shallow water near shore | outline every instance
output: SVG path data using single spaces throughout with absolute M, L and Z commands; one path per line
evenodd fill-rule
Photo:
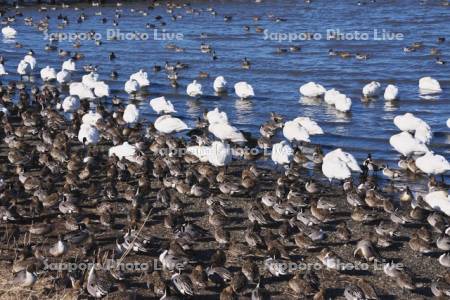
M 144 3 L 125 3 L 118 27 L 112 25 L 116 7 L 112 4 L 100 8 L 80 5 L 88 17 L 85 22 L 77 25 L 76 18 L 81 12 L 70 8 L 38 12 L 34 6 L 23 8 L 24 16 L 31 16 L 36 21 L 46 15 L 50 16 L 50 32 L 83 33 L 94 30 L 103 37 L 103 45 L 97 47 L 93 41 L 83 41 L 79 49 L 73 49 L 71 41 L 61 41 L 58 46 L 62 49 L 84 53 L 85 58 L 77 63 L 78 70 L 87 64 L 99 65 L 100 78 L 110 85 L 112 94 L 129 99 L 123 88 L 128 76 L 142 68 L 147 68 L 151 85 L 140 103 L 145 116 L 152 122 L 156 116 L 148 105 L 148 100 L 162 95 L 173 102 L 180 116 L 192 126 L 204 110 L 216 107 L 226 111 L 232 123 L 240 129 L 259 135 L 259 126 L 268 118 L 269 112 L 275 111 L 290 120 L 298 116 L 310 116 L 322 126 L 326 134 L 312 137 L 312 142 L 323 145 L 325 152 L 340 146 L 354 155 L 360 162 L 370 152 L 375 159 L 384 161 L 395 168 L 398 155 L 389 144 L 389 137 L 399 131 L 391 121 L 397 115 L 410 112 L 428 122 L 434 133 L 430 149 L 450 159 L 450 133 L 445 123 L 450 114 L 450 85 L 448 65 L 437 65 L 430 53 L 431 47 L 439 47 L 444 60 L 448 59 L 450 39 L 449 8 L 440 5 L 438 0 L 421 4 L 417 1 L 409 2 L 406 10 L 404 1 L 379 1 L 358 6 L 356 1 L 345 1 L 331 4 L 327 1 L 318 1 L 308 4 L 298 1 L 269 1 L 258 3 L 243 1 L 191 1 L 192 7 L 202 11 L 198 14 L 187 14 L 183 8 L 172 12 L 183 16 L 175 22 L 167 15 L 163 6 L 156 7 L 147 17 L 137 13 L 147 8 Z M 17 40 L 23 44 L 23 49 L 15 49 L 14 43 L 3 41 L 0 45 L 0 54 L 7 59 L 6 68 L 10 75 L 0 79 L 5 82 L 19 78 L 15 71 L 17 64 L 29 49 L 35 50 L 39 69 L 49 65 L 59 70 L 64 59 L 58 57 L 57 52 L 45 52 L 44 34 L 26 25 L 20 20 L 13 25 L 18 32 Z M 343 115 L 322 101 L 301 99 L 298 88 L 308 81 L 318 82 L 328 89 L 335 88 L 349 96 L 353 102 L 351 113 Z M 361 87 L 373 80 L 379 81 L 383 87 L 391 83 L 400 88 L 400 100 L 393 103 L 387 103 L 381 98 L 366 103 L 361 101 Z M 188 63 L 190 67 L 179 72 L 179 88 L 172 88 L 164 72 L 152 73 L 153 64 L 164 65 L 164 61 Z M 439 80 L 444 93 L 430 99 L 420 98 L 417 81 L 424 76 L 430 76 Z M 242 80 L 252 84 L 256 95 L 252 100 L 239 101 L 232 91 L 232 84 Z M 148 40 L 114 41 L 106 39 L 109 30 L 119 30 L 123 33 L 135 32 L 148 34 Z M 322 38 L 304 41 L 281 41 L 267 39 L 268 35 L 300 34 L 305 32 L 320 34 Z M 364 61 L 327 56 L 330 49 L 369 53 L 370 58 Z M 215 96 L 212 86 L 213 78 L 223 74 L 230 86 L 228 95 Z M 186 87 L 194 78 L 203 84 L 204 96 L 195 100 L 186 95 Z M 200 52 L 201 42 L 211 44 L 219 57 L 214 62 L 209 55 Z M 69 16 L 70 25 L 61 31 L 55 30 L 59 13 Z M 402 48 L 416 41 L 424 41 L 424 48 L 412 53 L 404 53 Z M 300 52 L 275 53 L 278 47 L 287 48 L 291 46 L 301 46 Z M 240 69 L 240 60 L 247 56 L 253 64 L 249 70 Z M 326 35 L 332 31 L 344 34 L 347 40 L 332 40 Z M 164 48 L 170 42 L 184 49 L 183 53 Z M 118 80 L 111 80 L 109 75 L 113 69 L 120 74 Z M 199 71 L 209 72 L 209 78 L 197 79 Z M 424 188 L 425 180 L 416 181 L 416 189 Z M 270 14 L 287 20 L 276 22 L 270 19 Z M 109 62 L 108 55 L 112 50 L 118 58 Z M 211 6 L 219 13 L 215 17 L 206 9 Z M 441 36 L 448 37 L 446 42 L 438 44 L 436 39 Z M 394 34 L 403 34 L 402 40 L 391 40 Z M 163 16 L 164 26 L 154 19 L 158 15 Z M 182 40 L 170 40 L 175 34 L 182 34 Z M 147 23 L 156 24 L 156 30 L 145 28 Z M 256 26 L 266 29 L 265 33 L 255 33 Z M 224 22 L 224 15 L 232 16 L 232 21 Z M 251 19 L 254 15 L 262 16 L 258 22 Z M 243 31 L 244 24 L 250 26 L 250 32 Z M 77 72 L 75 80 L 80 79 L 83 72 Z M 200 33 L 206 33 L 208 38 L 200 39 Z M 359 35 L 364 40 L 349 40 Z M 101 18 L 108 18 L 107 24 L 102 24 Z M 93 15 L 101 10 L 102 15 Z

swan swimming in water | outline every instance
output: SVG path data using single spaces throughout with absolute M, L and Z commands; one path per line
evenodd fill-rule
M 8 75 L 8 73 L 7 73 L 3 64 L 3 63 L 0 62 L 0 76 Z
M 125 83 L 124 89 L 127 94 L 133 94 L 133 95 L 137 93 L 140 88 L 139 84 L 136 80 L 130 79 Z
M 91 73 L 82 76 L 82 83 L 92 89 L 94 88 L 96 83 L 98 82 L 99 74 L 94 72 L 89 72 Z
M 355 158 L 350 154 L 343 151 L 339 148 L 326 154 L 323 159 L 322 167 L 322 171 L 325 176 L 330 180 L 330 183 L 333 179 L 344 180 L 350 178 L 352 171 L 362 173 L 362 171 Z
M 41 79 L 46 82 L 52 81 L 56 79 L 56 74 L 55 69 L 50 67 L 51 66 L 47 66 L 40 71 Z
M 137 72 L 133 74 L 130 76 L 130 80 L 134 80 L 139 84 L 140 88 L 149 86 L 150 85 L 150 81 L 148 79 L 148 75 L 146 71 L 145 73 L 142 69 Z
M 64 70 L 62 70 L 56 74 L 56 80 L 61 84 L 66 84 L 70 82 L 71 80 L 71 73 L 69 71 L 62 69 Z
M 271 158 L 273 162 L 280 165 L 289 164 L 291 161 L 294 153 L 293 149 L 288 142 L 284 141 L 281 141 L 281 142 L 274 144 L 272 148 Z
M 323 86 L 314 82 L 309 82 L 301 86 L 299 90 L 302 95 L 306 97 L 310 97 L 312 98 L 319 97 L 325 94 L 326 90 Z
M 373 81 L 364 86 L 362 92 L 364 96 L 368 98 L 371 97 L 377 97 L 380 91 L 381 85 L 379 82 Z
M 63 100 L 62 104 L 62 108 L 64 111 L 65 112 L 73 112 L 77 111 L 80 107 L 80 99 L 76 96 L 68 96 Z
M 408 156 L 415 153 L 424 153 L 428 152 L 427 146 L 422 142 L 413 137 L 409 132 L 401 132 L 401 133 L 391 136 L 390 141 L 389 139 L 390 144 L 396 151 L 405 156 Z
M 128 104 L 125 109 L 123 115 L 123 120 L 129 124 L 134 124 L 138 122 L 139 118 L 140 115 L 139 110 L 134 104 Z
M 202 89 L 202 85 L 195 80 L 187 86 L 186 93 L 191 97 L 197 97 L 202 95 L 203 94 Z
M 434 154 L 430 151 L 425 154 L 425 155 L 418 158 L 417 158 L 415 162 L 417 167 L 423 172 L 428 175 L 439 175 L 444 173 L 450 170 L 450 164 L 443 156 Z
M 337 111 L 344 112 L 344 113 L 350 111 L 352 104 L 352 103 L 351 99 L 344 94 L 340 94 L 336 96 L 335 101 L 335 107 Z
M 17 31 L 13 28 L 9 26 L 5 26 L 7 27 L 2 28 L 1 32 L 5 39 L 13 39 L 17 35 Z
M 97 144 L 100 140 L 100 134 L 97 128 L 88 124 L 83 123 L 82 125 L 81 123 L 80 129 L 78 133 L 78 140 L 85 145 L 92 144 Z
M 228 123 L 228 118 L 226 113 L 224 112 L 220 112 L 218 108 L 217 107 L 211 111 L 207 112 L 206 116 L 206 120 L 211 124 L 216 123 Z
M 242 82 L 244 81 L 240 82 L 239 82 L 234 85 L 235 93 L 239 98 L 243 99 L 247 99 L 255 96 L 254 91 L 252 86 L 246 82 Z
M 226 81 L 223 76 L 219 76 L 214 80 L 213 85 L 214 91 L 217 93 L 222 93 L 226 91 L 227 82 Z
M 394 124 L 401 130 L 405 132 L 414 132 L 414 137 L 419 141 L 423 143 L 427 144 L 431 141 L 432 137 L 432 132 L 430 126 L 426 122 L 410 113 L 406 113 L 403 115 L 399 115 L 394 118 Z
M 165 113 L 166 114 L 175 113 L 176 111 L 174 108 L 173 104 L 168 99 L 167 101 L 163 95 L 162 97 L 158 97 L 151 100 L 150 100 L 149 104 L 152 108 L 157 114 Z
M 392 101 L 397 99 L 399 91 L 397 87 L 395 85 L 389 84 L 386 88 L 384 94 L 384 99 L 387 101 Z
M 98 98 L 109 97 L 110 95 L 110 90 L 109 85 L 108 85 L 103 81 L 98 81 L 94 83 L 94 88 L 93 86 L 95 96 Z
M 95 95 L 94 94 L 90 88 L 84 84 L 80 82 L 74 82 L 70 84 L 69 89 L 69 94 L 73 96 L 77 96 L 81 99 L 86 99 L 90 100 L 95 99 Z
M 424 122 L 418 126 L 415 131 L 414 136 L 417 140 L 423 143 L 428 144 L 430 143 L 433 136 L 433 135 L 432 131 L 430 127 L 427 123 Z
M 23 60 L 24 61 L 28 63 L 30 65 L 31 71 L 34 71 L 37 65 L 37 61 L 35 57 L 34 58 L 34 53 L 31 49 L 26 56 L 25 54 L 25 56 Z
M 435 191 L 427 194 L 424 198 L 425 202 L 429 204 L 432 208 L 438 211 L 442 212 L 448 216 L 450 216 L 450 198 L 447 191 L 439 190 L 441 191 Z
M 440 86 L 440 83 L 435 79 L 431 77 L 424 77 L 419 80 L 419 88 L 420 94 L 425 95 L 440 93 L 442 92 L 442 90 Z
M 322 128 L 318 125 L 318 123 L 312 120 L 308 117 L 298 117 L 293 120 L 297 122 L 302 126 L 302 127 L 306 129 L 309 135 L 317 135 L 324 134 L 324 132 Z
M 173 132 L 178 132 L 189 129 L 189 128 L 183 121 L 178 118 L 173 117 L 170 115 L 164 115 L 159 117 L 155 120 L 154 127 L 160 132 L 164 133 L 169 134 Z
M 73 72 L 71 71 L 76 71 L 76 65 L 75 61 L 71 58 L 63 62 L 62 66 L 62 70 L 70 71 Z
M 246 142 L 246 140 L 243 134 L 235 127 L 227 123 L 213 123 L 209 125 L 208 130 L 210 132 L 216 137 L 222 141 L 224 141 L 228 140 L 234 143 L 242 143 Z
M 309 135 L 307 130 L 301 126 L 299 122 L 295 120 L 291 121 L 286 121 L 283 127 L 283 136 L 288 140 L 291 142 L 294 141 L 299 141 L 310 142 L 310 140 Z
M 18 65 L 17 69 L 17 73 L 22 76 L 29 75 L 31 75 L 32 71 L 30 64 L 24 60 L 21 60 Z
M 335 101 L 336 99 L 341 93 L 337 90 L 333 88 L 334 89 L 327 90 L 324 95 L 324 100 L 327 104 L 331 105 L 335 105 Z

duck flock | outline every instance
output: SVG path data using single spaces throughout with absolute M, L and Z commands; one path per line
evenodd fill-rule
M 396 166 L 389 166 L 369 153 L 362 162 L 339 147 L 325 152 L 320 145 L 312 142 L 314 136 L 328 134 L 313 117 L 300 115 L 289 120 L 273 111 L 259 127 L 259 133 L 251 134 L 238 128 L 228 114 L 217 107 L 200 114 L 194 125 L 187 122 L 167 96 L 145 98 L 145 91 L 153 88 L 145 69 L 138 69 L 123 81 L 123 88 L 129 99 L 119 98 L 99 73 L 96 66 L 82 65 L 83 55 L 59 49 L 59 56 L 64 58 L 60 69 L 41 65 L 39 56 L 30 48 L 16 65 L 0 52 L 0 77 L 14 78 L 0 85 L 0 266 L 0 297 L 4 299 L 24 297 L 66 299 L 106 298 L 159 299 L 418 299 L 433 297 L 447 300 L 450 296 L 450 201 L 445 175 L 450 169 L 449 161 L 432 148 L 433 131 L 429 124 L 412 113 L 399 114 L 392 120 L 398 131 L 389 138 L 389 145 L 398 153 Z M 351 111 L 352 99 L 336 89 L 327 89 L 317 82 L 307 82 L 298 87 L 301 97 L 322 101 L 344 113 Z M 13 28 L 19 20 L 41 31 L 48 30 L 47 7 L 41 7 L 43 19 L 37 21 L 24 16 L 19 8 L 4 11 L 1 33 L 5 42 L 27 38 Z M 250 102 L 255 95 L 252 84 L 244 81 L 228 84 L 226 76 L 218 76 L 210 83 L 217 96 L 232 92 L 239 98 Z M 399 101 L 401 87 L 391 84 L 384 87 L 378 82 L 373 81 L 361 87 L 361 97 L 367 101 L 378 98 L 391 102 Z M 152 1 L 147 10 L 131 11 L 147 17 L 156 6 L 163 6 L 176 19 L 175 9 L 196 14 L 200 11 L 187 4 Z M 422 97 L 434 97 L 446 89 L 435 78 L 423 77 L 417 81 Z M 154 65 L 154 72 L 165 71 L 171 86 L 179 86 L 178 77 L 185 64 L 166 62 L 164 66 Z M 186 98 L 200 99 L 204 94 L 203 84 L 193 79 L 185 88 Z M 427 181 L 427 186 L 416 192 L 406 185 L 398 185 L 400 178 Z M 55 9 L 76 9 L 79 23 L 90 17 L 83 10 L 65 4 Z M 218 59 L 211 46 L 202 43 L 200 51 L 210 53 L 213 60 Z M 63 10 L 59 18 L 62 30 L 71 22 Z M 158 117 L 149 118 L 141 109 L 148 104 Z M 115 23 L 127 9 L 117 2 Z M 56 40 L 45 46 L 49 52 L 58 50 Z M 245 57 L 240 67 L 251 70 L 251 61 Z M 110 53 L 109 60 L 121 59 Z M 94 2 L 100 13 L 102 4 Z M 207 12 L 219 15 L 212 7 Z M 224 21 L 229 22 L 232 16 L 224 16 Z

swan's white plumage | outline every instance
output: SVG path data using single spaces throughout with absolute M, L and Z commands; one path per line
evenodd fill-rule
M 214 136 L 223 141 L 228 140 L 235 143 L 239 143 L 246 142 L 246 140 L 243 134 L 235 127 L 227 123 L 213 123 L 209 125 L 208 129 Z
M 424 121 L 419 118 L 415 117 L 412 113 L 405 113 L 404 115 L 400 115 L 395 117 L 393 123 L 402 131 L 415 131 L 418 126 Z
M 56 74 L 56 80 L 61 84 L 65 84 L 70 82 L 71 80 L 71 73 L 69 71 L 65 70 L 62 70 Z
M 130 76 L 130 80 L 135 80 L 139 85 L 142 88 L 150 85 L 150 81 L 148 79 L 148 74 L 141 69 L 137 72 L 133 74 Z
M 81 143 L 90 144 L 97 144 L 100 140 L 100 134 L 97 128 L 88 124 L 83 123 L 80 127 L 80 129 L 78 135 L 78 139 Z
M 326 90 L 323 86 L 314 82 L 309 82 L 301 86 L 299 90 L 302 95 L 306 97 L 319 97 L 325 94 Z
M 426 154 L 418 158 L 417 158 L 415 162 L 417 167 L 423 172 L 429 175 L 437 175 L 450 171 L 450 164 L 443 156 L 434 154 L 431 152 L 427 152 Z
M 30 64 L 24 60 L 21 60 L 18 65 L 17 69 L 17 73 L 20 75 L 27 75 L 31 74 L 32 70 Z
M 166 113 L 167 114 L 176 112 L 172 103 L 168 99 L 167 101 L 163 95 L 162 97 L 158 97 L 151 100 L 150 100 L 149 104 L 155 112 L 159 114 L 164 113 Z
M 310 142 L 308 131 L 304 128 L 295 120 L 291 121 L 289 121 L 285 122 L 283 129 L 283 135 L 287 140 L 292 141 L 301 141 Z
M 187 152 L 195 156 L 202 162 L 208 162 L 209 159 L 208 158 L 210 150 L 210 146 L 202 146 L 197 145 L 193 146 L 190 146 L 186 148 Z
M 435 191 L 428 194 L 424 197 L 424 199 L 432 208 L 436 210 L 444 213 L 448 216 L 450 216 L 450 198 L 447 191 L 439 190 L 441 191 Z
M 78 82 L 73 82 L 75 83 L 71 83 L 69 87 L 69 94 L 73 96 L 77 96 L 81 99 L 95 99 L 95 96 L 91 89 L 87 86 L 82 83 Z
M 420 93 L 424 95 L 429 94 L 433 94 L 442 92 L 442 90 L 439 82 L 435 79 L 431 77 L 424 77 L 419 80 L 419 87 Z
M 323 159 L 322 170 L 323 174 L 330 180 L 335 179 L 342 180 L 346 179 L 350 177 L 352 171 L 358 172 L 362 172 L 361 168 L 354 157 L 350 154 L 343 151 L 339 148 L 326 154 Z
M 94 72 L 89 72 L 91 73 L 82 76 L 82 83 L 86 86 L 91 89 L 95 88 L 95 84 L 98 82 L 99 74 Z
M 76 96 L 68 96 L 63 100 L 62 107 L 65 113 L 66 112 L 73 112 L 77 111 L 80 107 L 80 99 Z
M 97 98 L 109 97 L 110 93 L 110 90 L 109 85 L 108 85 L 103 81 L 96 81 L 94 85 L 94 93 Z
M 208 154 L 208 162 L 214 166 L 217 167 L 224 166 L 230 163 L 232 158 L 231 150 L 230 145 L 219 141 L 214 141 L 210 147 L 210 150 Z
M 401 132 L 401 133 L 391 136 L 390 140 L 390 144 L 396 151 L 405 156 L 408 156 L 415 153 L 426 153 L 428 150 L 427 146 L 423 143 L 414 138 L 410 133 L 406 132 Z
M 392 101 L 397 99 L 399 91 L 397 86 L 390 84 L 386 87 L 384 94 L 384 99 L 387 101 Z
M 170 133 L 174 132 L 178 132 L 189 129 L 189 128 L 183 121 L 178 118 L 173 117 L 170 115 L 164 115 L 159 117 L 155 120 L 154 127 L 160 132 L 169 134 Z
M 222 111 L 221 113 L 217 107 L 216 108 L 206 114 L 206 117 L 207 121 L 211 124 L 216 123 L 228 123 L 228 118 L 226 113 Z
M 225 91 L 226 89 L 227 83 L 224 77 L 223 76 L 219 76 L 217 77 L 216 77 L 213 83 L 213 87 L 215 92 L 220 93 Z
M 62 70 L 71 71 L 76 71 L 76 64 L 74 60 L 72 59 L 67 59 L 69 60 L 64 61 L 62 65 Z
M 82 118 L 82 122 L 83 124 L 87 124 L 92 126 L 96 126 L 97 121 L 103 118 L 102 117 L 99 113 L 92 111 L 87 112 L 89 113 L 84 114 Z
M 25 56 L 23 60 L 29 64 L 31 68 L 31 70 L 34 70 L 36 68 L 37 62 L 36 58 L 32 55 L 29 54 L 25 55 Z
M 327 90 L 324 95 L 324 100 L 327 104 L 332 105 L 336 104 L 335 103 L 336 98 L 341 94 L 340 92 L 333 88 L 334 89 Z
M 129 124 L 134 124 L 138 122 L 139 118 L 140 115 L 139 110 L 134 104 L 128 104 L 125 109 L 123 115 L 123 120 Z
M 254 91 L 252 86 L 246 82 L 242 81 L 243 82 L 239 82 L 234 85 L 235 93 L 239 98 L 244 99 L 254 97 Z
M 50 67 L 51 66 L 46 66 L 45 68 L 41 69 L 40 73 L 42 81 L 51 81 L 56 79 L 56 73 L 55 69 Z
M 13 28 L 9 26 L 5 26 L 7 27 L 3 27 L 1 31 L 4 38 L 9 39 L 15 38 L 16 34 L 17 36 L 17 31 Z
M 202 89 L 202 85 L 195 80 L 192 83 L 188 84 L 186 91 L 186 92 L 189 96 L 194 97 L 201 96 L 203 93 Z
M 130 79 L 125 84 L 124 89 L 126 93 L 131 94 L 136 93 L 140 88 L 139 84 L 136 80 Z
M 8 74 L 5 69 L 4 65 L 1 63 L 0 64 L 0 76 L 7 75 L 8 75 Z
M 271 159 L 277 164 L 283 165 L 284 164 L 288 164 L 291 162 L 293 155 L 293 149 L 290 145 L 290 144 L 285 141 L 281 141 L 281 142 L 274 144 L 272 148 Z
M 416 128 L 414 136 L 417 140 L 423 143 L 428 144 L 430 143 L 433 135 L 431 129 L 427 123 L 423 122 Z
M 121 145 L 114 146 L 109 149 L 109 156 L 115 155 L 116 156 L 120 159 L 124 158 L 132 162 L 139 162 L 136 158 L 137 148 L 133 145 L 132 145 L 127 142 L 125 142 Z
M 324 133 L 323 129 L 319 126 L 317 122 L 313 121 L 311 118 L 307 117 L 297 117 L 294 121 L 298 122 L 302 127 L 306 129 L 309 135 L 317 135 L 324 134 Z
M 448 128 L 450 128 L 450 117 L 447 121 L 447 123 L 446 123 Z
M 362 92 L 365 97 L 374 97 L 378 95 L 380 91 L 381 85 L 379 82 L 373 81 L 364 86 Z
M 335 99 L 335 109 L 341 112 L 346 112 L 350 111 L 352 103 L 351 99 L 344 94 L 339 94 L 341 95 L 337 95 Z

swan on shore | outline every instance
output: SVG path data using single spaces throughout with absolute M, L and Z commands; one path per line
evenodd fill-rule
M 342 151 L 342 149 L 338 148 L 326 154 L 323 159 L 322 168 L 323 173 L 331 182 L 333 179 L 344 180 L 350 177 L 352 171 L 361 173 L 362 171 L 354 156 L 346 152 Z
M 253 88 L 249 83 L 242 81 L 240 82 L 239 82 L 234 85 L 235 93 L 240 99 L 247 99 L 255 96 Z
M 102 115 L 97 112 L 91 111 L 90 111 L 85 114 L 84 114 L 82 118 L 82 122 L 83 124 L 87 124 L 92 126 L 96 126 L 98 120 L 102 119 Z
M 218 93 L 222 93 L 226 91 L 227 82 L 223 76 L 220 76 L 216 77 L 213 83 L 213 87 L 215 92 Z
M 134 80 L 139 84 L 140 88 L 145 87 L 150 85 L 150 81 L 148 79 L 148 75 L 146 71 L 145 73 L 142 69 L 137 72 L 133 74 L 130 76 L 130 80 Z
M 423 172 L 428 175 L 439 175 L 444 173 L 448 171 L 450 171 L 450 164 L 443 156 L 434 154 L 430 151 L 431 152 L 428 152 L 424 155 L 418 158 L 417 158 L 415 162 L 417 167 Z
M 391 136 L 390 141 L 389 139 L 390 144 L 396 151 L 405 156 L 408 156 L 415 153 L 425 153 L 429 151 L 426 145 L 415 138 L 408 132 L 401 132 L 401 133 Z
M 424 198 L 425 202 L 429 204 L 432 208 L 445 214 L 450 217 L 450 198 L 447 191 L 439 190 L 441 191 L 435 191 L 427 194 Z
M 209 161 L 209 157 L 208 157 L 210 150 L 210 146 L 199 145 L 196 145 L 192 146 L 188 146 L 186 149 L 187 153 L 189 153 L 193 155 L 199 159 L 201 163 L 202 162 L 207 162 Z
M 73 112 L 77 111 L 80 107 L 80 99 L 76 96 L 68 96 L 63 100 L 62 104 L 62 108 L 64 111 L 65 112 Z
M 72 96 L 77 96 L 81 99 L 86 99 L 90 100 L 95 99 L 95 95 L 94 94 L 90 88 L 84 84 L 80 82 L 74 82 L 70 84 L 69 89 L 69 94 Z
M 111 147 L 108 151 L 109 156 L 113 156 L 113 155 L 117 156 L 120 161 L 123 157 L 124 158 L 131 162 L 135 162 L 141 165 L 142 161 L 138 159 L 137 154 L 137 150 L 136 146 L 132 145 L 127 142 L 124 142 L 123 144 Z
M 73 72 L 71 71 L 76 71 L 76 65 L 75 61 L 71 58 L 63 62 L 62 66 L 62 70 L 70 71 Z
M 319 126 L 317 122 L 313 121 L 311 118 L 307 117 L 298 117 L 293 120 L 297 122 L 304 128 L 305 128 L 309 135 L 319 135 L 324 134 L 324 133 L 323 129 Z
M 379 82 L 373 81 L 364 86 L 362 92 L 364 96 L 368 98 L 370 97 L 374 97 L 378 96 L 380 91 L 381 85 Z
M 419 80 L 419 88 L 420 94 L 425 95 L 440 93 L 442 92 L 442 90 L 439 82 L 435 79 L 431 77 L 424 77 Z
M 5 39 L 13 39 L 17 35 L 17 31 L 13 28 L 9 26 L 5 26 L 7 27 L 3 27 L 1 31 Z
M 56 78 L 56 74 L 55 69 L 50 67 L 51 66 L 47 66 L 41 70 L 40 73 L 41 79 L 46 82 L 55 80 Z
M 224 141 L 228 140 L 234 143 L 241 143 L 246 142 L 246 140 L 243 134 L 235 127 L 227 123 L 213 123 L 208 126 L 208 131 L 212 133 L 214 136 L 222 141 Z
M 293 149 L 288 142 L 284 141 L 281 141 L 281 142 L 274 144 L 272 148 L 271 158 L 274 163 L 282 165 L 287 164 L 291 162 L 293 155 Z
M 164 133 L 169 134 L 173 132 L 178 132 L 189 129 L 189 128 L 183 121 L 178 118 L 173 117 L 170 115 L 164 115 L 159 117 L 155 120 L 154 127 L 160 132 Z
M 157 114 L 165 113 L 166 114 L 175 113 L 176 111 L 174 108 L 173 104 L 168 99 L 167 101 L 163 95 L 162 97 L 158 97 L 150 100 L 149 104 L 152 108 Z
M 128 104 L 125 109 L 123 115 L 123 120 L 129 124 L 134 124 L 138 122 L 139 118 L 140 115 L 139 110 L 134 104 Z
M 56 74 L 56 80 L 61 84 L 66 84 L 70 82 L 71 80 L 71 73 L 69 71 L 62 69 L 64 70 L 62 70 Z
M 136 80 L 130 79 L 125 83 L 124 89 L 127 94 L 136 94 L 140 88 L 139 84 Z
M 300 87 L 299 91 L 303 96 L 308 97 L 314 98 L 315 97 L 319 97 L 325 94 L 326 90 L 323 86 L 314 82 L 308 82 Z
M 231 149 L 229 144 L 218 141 L 214 141 L 210 147 L 209 146 L 210 149 L 208 153 L 208 162 L 214 166 L 219 167 L 227 165 L 231 162 L 232 158 L 232 156 Z
M 191 97 L 197 97 L 202 95 L 203 94 L 202 89 L 202 85 L 195 80 L 187 86 L 186 93 Z
M 283 136 L 288 140 L 291 142 L 294 141 L 299 141 L 310 142 L 310 140 L 309 135 L 307 130 L 301 126 L 299 122 L 295 120 L 291 121 L 286 121 L 283 127 Z
M 206 119 L 210 124 L 219 123 L 228 123 L 228 118 L 226 113 L 222 111 L 221 113 L 217 107 L 212 110 L 206 113 Z
M 85 123 L 81 124 L 80 129 L 78 133 L 78 140 L 85 145 L 92 144 L 97 144 L 100 140 L 100 134 L 97 128 L 88 124 L 83 124 Z
M 384 99 L 387 101 L 392 101 L 397 99 L 399 91 L 397 86 L 390 84 L 386 87 L 384 94 Z

